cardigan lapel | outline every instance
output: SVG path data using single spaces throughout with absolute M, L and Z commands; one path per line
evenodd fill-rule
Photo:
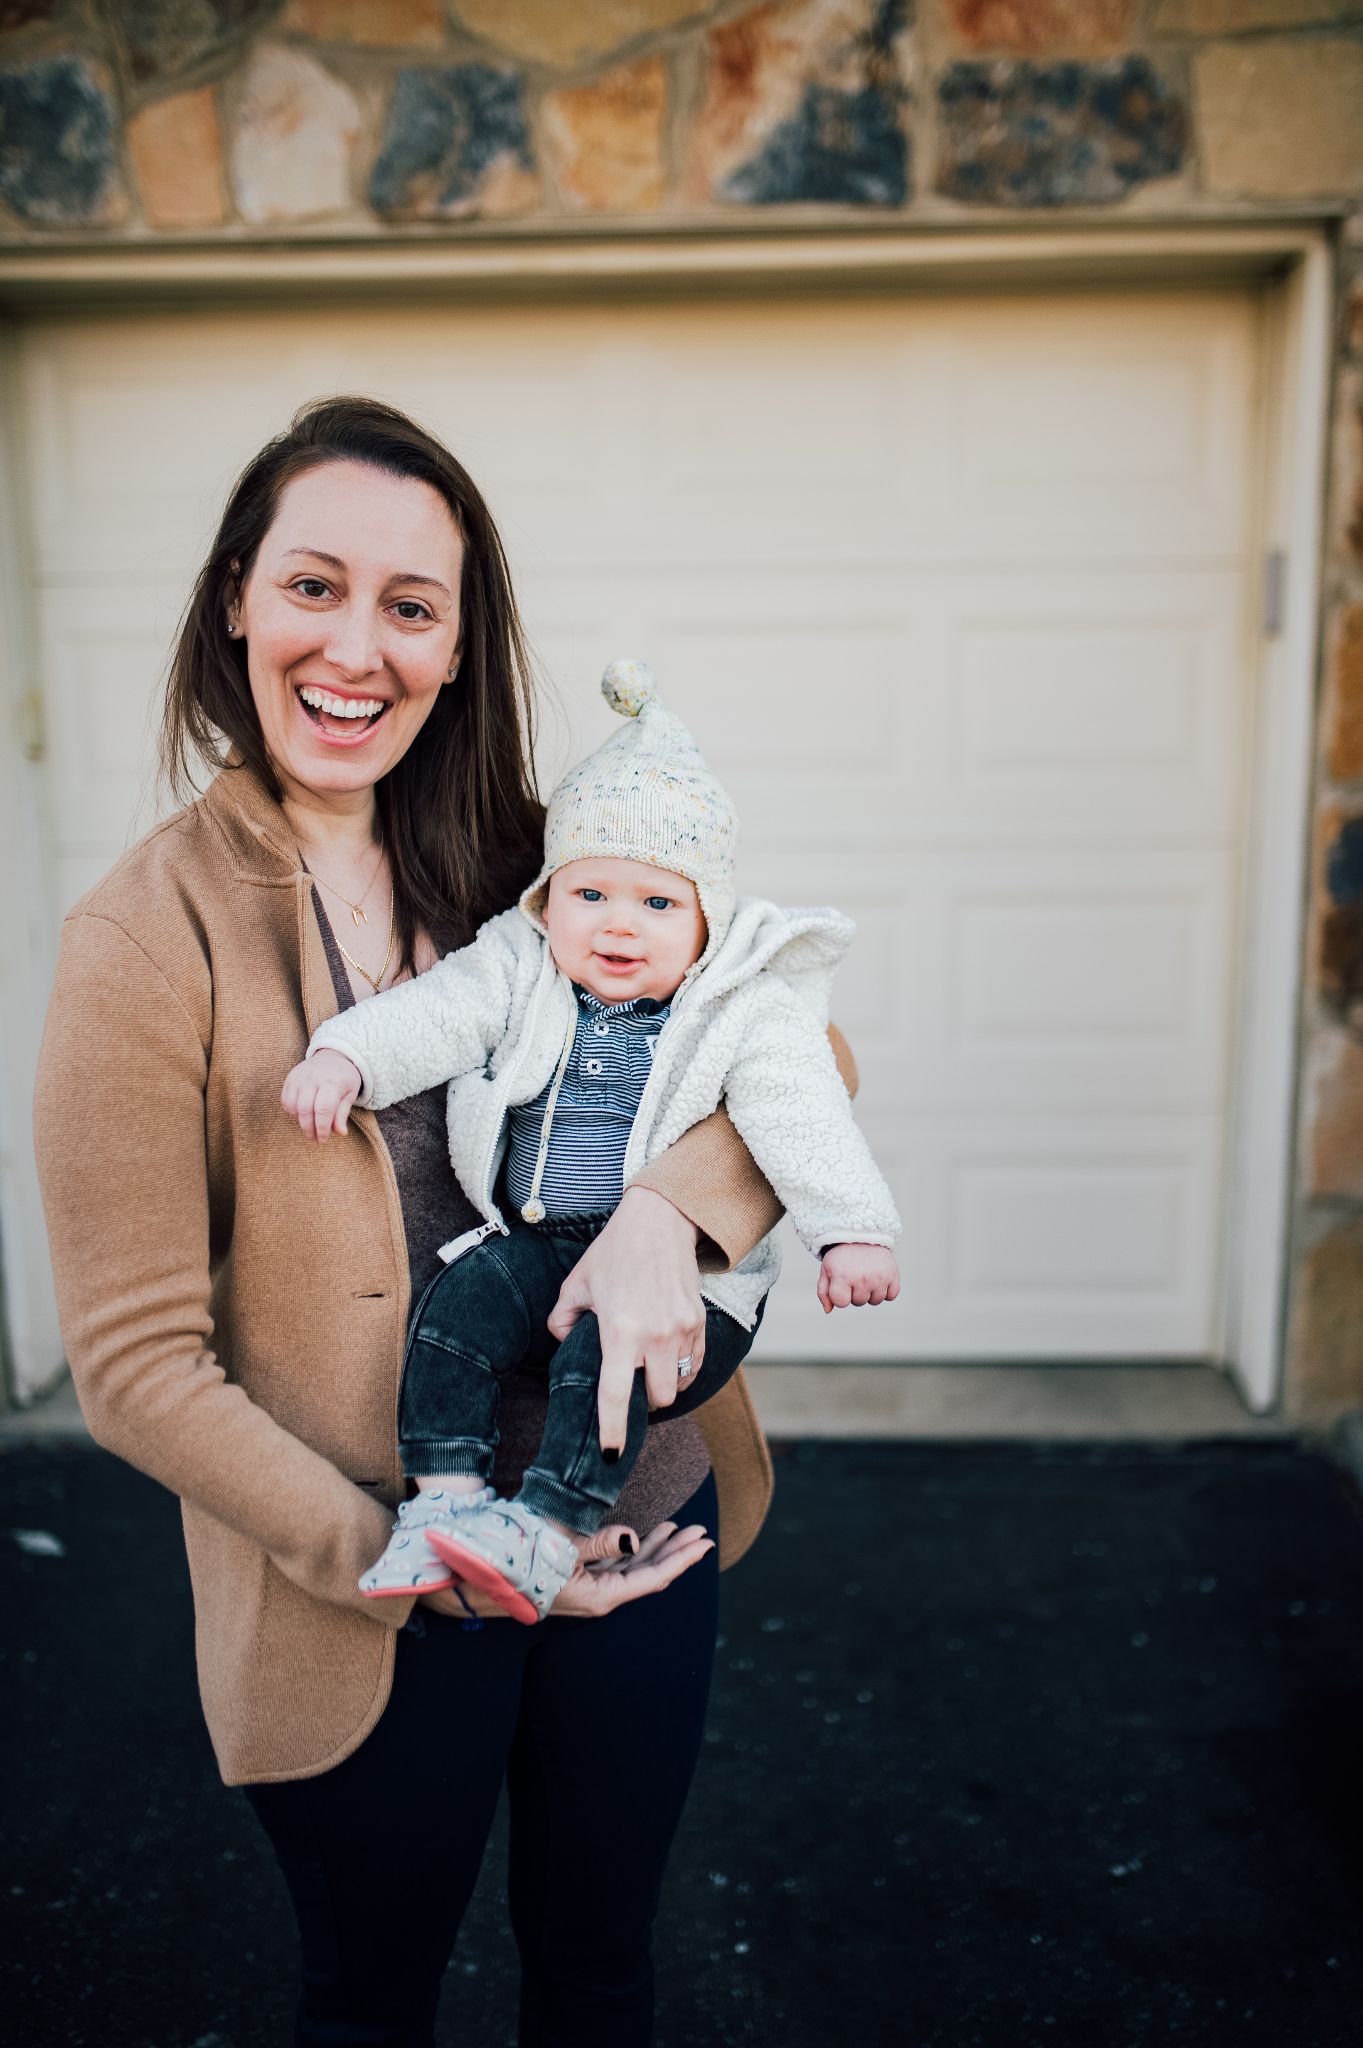
M 308 1036 L 337 1013 L 337 1000 L 313 903 L 314 881 L 304 868 L 297 844 L 284 812 L 246 765 L 231 759 L 211 783 L 202 800 L 225 842 L 236 880 L 257 886 L 291 888 L 295 894 L 300 987 Z

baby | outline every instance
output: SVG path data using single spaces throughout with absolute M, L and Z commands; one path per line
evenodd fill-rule
M 485 1223 L 440 1250 L 445 1266 L 416 1305 L 398 1400 L 400 1454 L 419 1492 L 401 1507 L 388 1548 L 359 1584 L 369 1596 L 411 1595 L 467 1581 L 526 1624 L 544 1616 L 578 1563 L 577 1537 L 603 1527 L 642 1445 L 649 1416 L 643 1375 L 635 1373 L 623 1449 L 602 1446 L 597 1428 L 598 1322 L 584 1314 L 558 1346 L 545 1327 L 566 1275 L 609 1217 L 634 1173 L 722 1103 L 819 1264 L 823 1307 L 891 1301 L 898 1295 L 895 1204 L 854 1121 L 826 1034 L 830 976 L 853 931 L 837 911 L 791 910 L 733 894 L 736 815 L 682 722 L 664 708 L 642 663 L 615 662 L 601 685 L 611 706 L 631 720 L 561 781 L 547 809 L 544 868 L 520 901 L 422 976 L 343 1012 L 320 1028 L 284 1085 L 282 1104 L 317 1139 L 344 1125 L 351 1103 L 379 1109 L 447 1080 L 451 1162 Z M 706 1314 L 703 1373 L 678 1401 L 692 1407 L 721 1390 L 748 1351 L 780 1261 L 771 1235 L 731 1272 L 702 1277 Z M 500 1378 L 525 1368 L 546 1374 L 550 1396 L 543 1440 L 514 1500 L 496 1499 L 491 1481 Z M 687 1356 L 676 1361 L 681 1382 L 695 1370 Z

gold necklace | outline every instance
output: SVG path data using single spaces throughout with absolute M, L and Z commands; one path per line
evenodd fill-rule
M 383 858 L 383 848 L 381 844 L 371 875 L 359 901 L 354 903 L 335 887 L 324 879 L 313 865 L 311 871 L 319 882 L 351 910 L 352 923 L 358 928 L 362 924 L 367 925 L 368 921 L 363 905 L 372 889 Z
M 344 960 L 370 984 L 375 993 L 379 992 L 392 955 L 395 933 L 395 893 L 390 902 L 390 924 L 387 947 L 377 976 L 372 974 L 346 950 L 333 931 L 337 947 Z

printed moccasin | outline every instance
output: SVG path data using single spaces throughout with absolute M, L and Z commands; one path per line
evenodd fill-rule
M 482 1591 L 517 1620 L 531 1625 L 544 1617 L 576 1568 L 579 1552 L 571 1541 L 518 1501 L 496 1501 L 471 1514 L 461 1514 L 454 1529 L 431 1527 L 426 1538 L 433 1552 L 451 1568 L 456 1578 Z
M 439 1490 L 425 1490 L 400 1505 L 390 1540 L 378 1562 L 359 1578 L 359 1589 L 369 1597 L 396 1597 L 442 1590 L 454 1585 L 454 1576 L 449 1566 L 429 1548 L 427 1535 L 433 1528 L 453 1532 L 464 1514 L 477 1511 L 496 1498 L 491 1487 L 470 1494 L 448 1494 Z

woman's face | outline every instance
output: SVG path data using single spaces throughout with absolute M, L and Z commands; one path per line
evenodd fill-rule
M 431 712 L 459 654 L 462 542 L 446 502 L 432 486 L 354 462 L 337 460 L 305 473 L 287 485 L 240 593 L 240 610 L 233 624 L 246 640 L 250 688 L 266 748 L 285 788 L 341 797 L 369 790 L 406 752 Z

